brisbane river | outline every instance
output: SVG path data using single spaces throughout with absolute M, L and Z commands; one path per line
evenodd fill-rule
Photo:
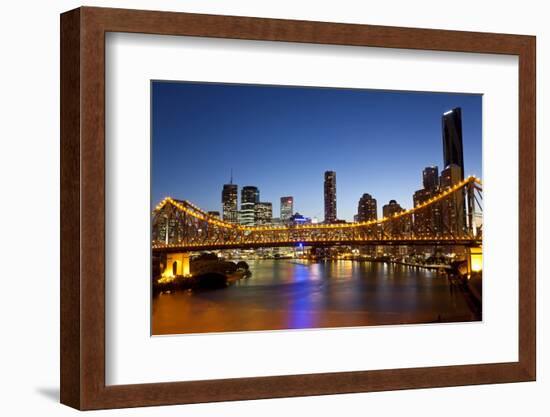
M 291 259 L 248 261 L 252 275 L 235 282 L 226 288 L 211 290 L 179 291 L 154 296 L 152 311 L 152 333 L 157 335 L 166 334 L 260 330 L 319 328 L 443 322 L 472 321 L 480 319 L 471 310 L 464 293 L 443 274 L 427 269 L 377 262 L 343 260 L 312 263 Z

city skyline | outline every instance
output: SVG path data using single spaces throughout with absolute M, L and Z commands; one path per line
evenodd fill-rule
M 294 211 L 324 221 L 323 177 L 326 171 L 336 171 L 337 217 L 350 222 L 357 213 L 358 200 L 366 193 L 378 201 L 378 217 L 382 217 L 382 208 L 394 199 L 403 208 L 413 208 L 413 194 L 423 186 L 423 169 L 436 165 L 443 172 L 442 116 L 451 109 L 461 107 L 464 139 L 464 175 L 481 176 L 481 96 L 460 94 L 398 92 L 371 90 L 356 90 L 215 84 L 153 82 L 153 204 L 168 195 L 188 200 L 207 210 L 223 212 L 220 192 L 230 176 L 240 195 L 244 186 L 253 186 L 259 189 L 261 201 L 272 203 L 273 218 L 280 212 L 279 203 L 284 196 L 293 196 Z M 190 157 L 176 163 L 178 143 Z M 184 176 L 193 167 L 196 175 Z M 239 181 L 239 170 L 247 180 Z M 279 141 L 268 140 L 272 134 Z M 338 146 L 337 152 L 327 146 Z M 308 109 L 305 102 L 314 107 Z M 245 120 L 243 114 L 251 119 Z

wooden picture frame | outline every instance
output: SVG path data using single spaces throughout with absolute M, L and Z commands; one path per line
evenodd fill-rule
M 81 410 L 315 395 L 526 381 L 534 381 L 536 373 L 535 268 L 536 263 L 535 68 L 535 37 L 531 36 L 407 28 L 164 12 L 83 7 L 61 14 L 61 403 Z M 179 382 L 107 386 L 105 363 L 105 36 L 106 32 L 119 32 L 343 45 L 514 55 L 519 57 L 519 226 L 519 358 L 518 362 L 379 370 Z

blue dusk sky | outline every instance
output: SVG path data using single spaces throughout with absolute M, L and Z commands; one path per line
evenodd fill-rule
M 233 169 L 233 182 L 239 186 L 239 203 L 241 186 L 254 185 L 260 189 L 260 201 L 273 202 L 273 217 L 279 217 L 279 201 L 281 196 L 294 196 L 294 211 L 322 221 L 324 217 L 323 184 L 325 170 L 335 171 L 337 180 L 337 218 L 351 221 L 356 213 L 358 201 L 364 192 L 377 198 L 379 217 L 383 206 L 393 198 L 405 208 L 413 207 L 412 194 L 422 187 L 422 169 L 436 164 L 442 171 L 443 157 L 441 118 L 444 112 L 456 107 L 462 107 L 465 175 L 482 176 L 482 95 L 370 90 L 152 81 L 152 205 L 167 196 L 188 200 L 206 210 L 221 210 L 221 193 L 223 184 L 228 183 Z

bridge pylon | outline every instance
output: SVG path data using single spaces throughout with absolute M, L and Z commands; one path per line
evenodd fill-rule
M 482 246 L 468 246 L 466 249 L 467 255 L 467 259 L 468 277 L 473 273 L 482 271 L 483 265 Z
M 167 254 L 166 259 L 166 264 L 163 271 L 162 276 L 167 278 L 171 278 L 177 276 L 190 276 L 190 252 L 180 252 L 178 253 L 171 253 Z

